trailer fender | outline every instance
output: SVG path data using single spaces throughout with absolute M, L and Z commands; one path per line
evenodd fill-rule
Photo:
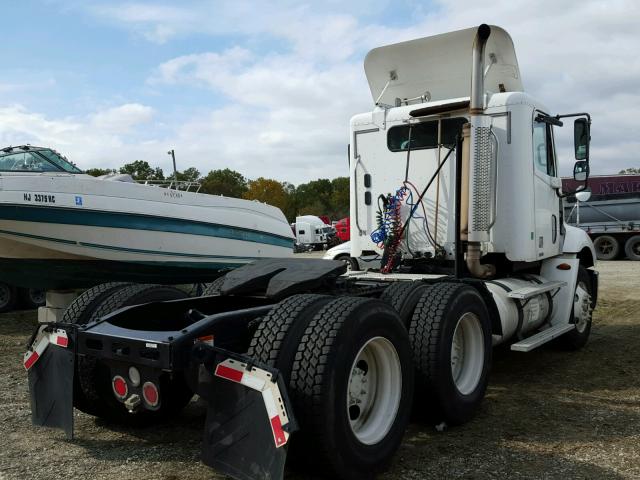
M 73 384 L 75 357 L 74 347 L 75 341 L 75 334 L 73 329 L 67 330 L 49 325 L 43 325 L 38 327 L 24 356 L 23 364 L 28 373 L 28 378 L 32 416 L 33 425 L 63 429 L 68 439 L 73 439 Z

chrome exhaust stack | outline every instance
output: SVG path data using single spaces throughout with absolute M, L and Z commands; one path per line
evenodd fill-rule
M 470 122 L 469 169 L 470 173 L 469 192 L 469 216 L 468 243 L 466 260 L 467 266 L 472 275 L 478 278 L 489 278 L 496 273 L 495 265 L 480 264 L 481 250 L 480 243 L 489 241 L 489 232 L 492 222 L 492 197 L 495 193 L 492 188 L 493 183 L 492 174 L 492 153 L 490 133 L 491 122 L 490 118 L 484 114 L 484 99 L 485 95 L 484 80 L 484 61 L 486 44 L 492 29 L 485 23 L 478 27 L 472 50 L 472 65 L 470 111 Z

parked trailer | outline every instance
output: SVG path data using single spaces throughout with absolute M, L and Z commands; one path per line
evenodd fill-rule
M 17 287 L 4 282 L 0 282 L 0 313 L 9 312 L 19 308 L 34 309 L 44 305 L 46 292 L 42 289 L 32 288 Z
M 598 283 L 593 245 L 584 231 L 564 224 L 559 197 L 563 197 L 553 145 L 553 130 L 574 116 L 575 176 L 583 189 L 588 175 L 590 118 L 586 113 L 550 116 L 549 110 L 523 92 L 512 40 L 501 28 L 485 26 L 374 49 L 364 62 L 375 106 L 372 112 L 352 118 L 350 160 L 351 256 L 380 255 L 379 270 L 349 271 L 342 261 L 311 259 L 264 260 L 236 269 L 209 286 L 204 297 L 188 298 L 170 287 L 117 284 L 98 285 L 77 298 L 64 313 L 63 322 L 46 324 L 37 330 L 24 359 L 29 376 L 34 424 L 59 427 L 73 436 L 73 406 L 97 416 L 126 423 L 151 422 L 177 413 L 196 392 L 208 403 L 201 454 L 205 463 L 237 479 L 282 478 L 287 451 L 304 459 L 303 463 L 338 478 L 370 478 L 387 466 L 399 446 L 409 420 L 415 387 L 420 411 L 435 421 L 455 425 L 469 421 L 478 410 L 487 388 L 493 345 L 509 342 L 512 350 L 527 352 L 554 339 L 571 350 L 587 343 Z
M 598 259 L 605 260 L 611 260 L 623 255 L 632 260 L 640 260 L 640 175 L 612 175 L 610 176 L 592 176 L 589 181 L 589 192 L 585 192 L 577 197 L 583 196 L 581 201 L 574 196 L 568 198 L 565 207 L 565 217 L 568 224 L 574 225 L 586 231 L 593 240 Z M 577 188 L 573 179 L 563 179 L 563 186 L 570 190 Z

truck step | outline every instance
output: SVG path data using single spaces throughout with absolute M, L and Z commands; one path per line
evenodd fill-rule
M 536 284 L 515 290 L 508 293 L 508 297 L 516 299 L 525 300 L 532 297 L 561 287 L 566 286 L 566 282 L 562 281 L 551 281 L 540 284 Z
M 572 324 L 563 324 L 551 327 L 525 339 L 511 345 L 511 350 L 523 352 L 528 352 L 574 329 L 576 325 Z

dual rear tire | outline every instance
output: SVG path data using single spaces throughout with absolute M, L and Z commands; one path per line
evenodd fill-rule
M 418 394 L 416 413 L 437 423 L 444 422 L 450 425 L 458 425 L 468 422 L 477 413 L 485 394 L 488 383 L 492 357 L 492 341 L 491 324 L 487 308 L 483 299 L 475 288 L 461 283 L 438 283 L 429 288 L 421 297 L 415 308 L 409 328 L 414 363 L 416 368 L 416 382 Z
M 366 478 L 385 468 L 399 446 L 408 423 L 414 398 L 414 380 L 417 391 L 415 409 L 426 412 L 430 419 L 458 425 L 470 420 L 477 411 L 486 390 L 491 362 L 491 326 L 484 300 L 474 288 L 460 283 L 443 283 L 432 286 L 416 283 L 393 286 L 380 300 L 363 298 L 314 295 L 297 295 L 280 302 L 261 322 L 252 339 L 248 355 L 279 370 L 282 374 L 301 428 L 291 446 L 293 458 L 314 458 L 317 466 L 340 478 Z M 383 300 L 395 303 L 395 308 Z
M 593 241 L 597 257 L 600 260 L 612 260 L 618 257 L 622 250 L 624 250 L 624 254 L 629 260 L 640 261 L 640 235 L 636 235 L 629 237 L 625 240 L 623 242 L 613 235 L 600 235 Z
M 295 457 L 313 459 L 317 467 L 341 478 L 367 478 L 384 469 L 399 446 L 408 423 L 413 391 L 413 371 L 409 338 L 397 313 L 384 302 L 367 298 L 296 295 L 278 304 L 263 321 L 254 335 L 248 354 L 280 370 L 285 380 L 301 430 L 292 444 Z

